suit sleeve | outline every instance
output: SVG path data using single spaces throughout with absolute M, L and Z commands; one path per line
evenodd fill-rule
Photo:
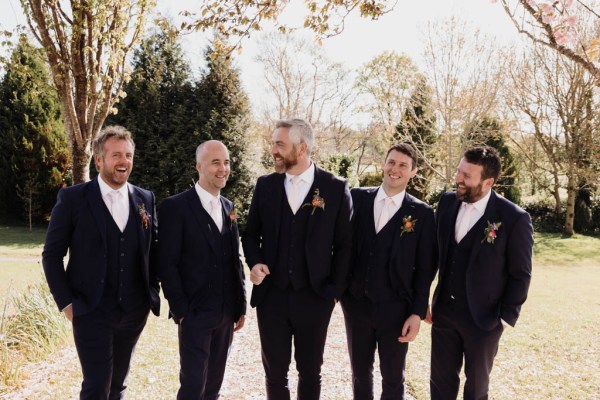
M 417 314 L 423 319 L 425 318 L 428 304 L 431 284 L 436 272 L 437 264 L 437 253 L 435 245 L 435 227 L 434 214 L 432 209 L 428 207 L 424 209 L 422 225 L 422 230 L 417 247 L 417 253 L 415 269 L 413 280 L 413 295 L 412 314 Z
M 158 254 L 158 276 L 160 281 L 174 319 L 177 322 L 188 313 L 189 302 L 184 290 L 179 269 L 182 251 L 183 235 L 183 217 L 180 211 L 181 207 L 174 201 L 170 199 L 165 199 L 161 204 L 159 211 L 160 222 L 159 227 Z
M 47 282 L 54 299 L 58 307 L 61 311 L 73 301 L 64 265 L 64 260 L 71 242 L 74 226 L 71 215 L 71 205 L 68 194 L 63 188 L 58 193 L 57 201 L 52 211 L 42 256 L 42 263 Z
M 350 266 L 352 250 L 352 224 L 353 212 L 352 199 L 347 182 L 344 182 L 340 202 L 340 207 L 336 219 L 332 255 L 332 269 L 333 279 L 335 283 L 335 297 L 339 300 L 347 288 L 348 284 L 348 275 Z
M 251 270 L 255 264 L 264 263 L 261 249 L 262 237 L 262 223 L 260 213 L 260 191 L 262 179 L 260 177 L 256 184 L 251 202 L 246 224 L 245 230 L 242 236 L 242 242 L 246 263 Z
M 156 208 L 155 197 L 154 193 L 151 193 L 152 214 L 151 229 L 151 236 L 149 262 L 149 277 L 150 281 L 149 284 L 151 289 L 155 290 L 157 295 L 159 294 L 160 290 L 160 286 L 158 276 L 158 222 Z
M 526 301 L 531 278 L 532 266 L 533 230 L 532 222 L 529 214 L 523 213 L 516 223 L 509 237 L 509 241 L 507 245 L 507 282 L 503 293 L 500 314 L 500 318 L 512 326 L 516 324 L 522 304 Z

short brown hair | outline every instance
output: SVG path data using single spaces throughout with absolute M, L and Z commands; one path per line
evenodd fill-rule
M 111 126 L 108 126 L 103 129 L 93 141 L 92 145 L 93 153 L 103 158 L 104 152 L 104 143 L 109 139 L 113 137 L 120 140 L 125 140 L 129 141 L 135 152 L 135 144 L 132 138 L 131 134 L 128 130 L 121 126 L 115 125 Z
M 476 146 L 468 149 L 464 152 L 463 156 L 468 163 L 483 166 L 482 179 L 493 178 L 496 183 L 501 172 L 501 162 L 499 154 L 495 148 L 488 146 Z
M 390 147 L 386 155 L 386 159 L 393 150 L 397 151 L 404 154 L 408 156 L 412 159 L 412 166 L 411 170 L 416 168 L 418 164 L 418 156 L 416 151 L 413 146 L 407 143 L 397 143 Z

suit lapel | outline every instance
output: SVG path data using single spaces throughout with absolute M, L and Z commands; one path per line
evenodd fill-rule
M 287 197 L 284 189 L 285 173 L 275 175 L 275 183 L 272 187 L 272 199 L 276 202 L 270 210 L 267 210 L 267 213 L 272 213 L 273 217 L 271 221 L 273 229 L 275 242 L 274 248 L 277 249 L 278 247 L 279 236 L 281 215 L 282 213 L 283 201 L 287 201 Z M 269 200 L 266 204 L 272 204 Z
M 446 211 L 439 216 L 441 219 L 437 225 L 440 232 L 440 239 L 439 241 L 441 246 L 440 257 L 440 265 L 445 265 L 445 261 L 447 257 L 447 253 L 448 247 L 452 240 L 455 240 L 454 236 L 456 219 L 461 202 L 455 197 L 453 201 L 449 205 Z
M 208 242 L 215 253 L 217 252 L 215 239 L 214 234 L 219 232 L 213 232 L 213 228 L 211 224 L 210 216 L 204 209 L 195 188 L 193 187 L 187 191 L 188 202 L 192 213 L 198 222 L 200 229 L 206 237 Z
M 230 231 L 230 235 L 234 250 L 234 254 L 239 254 L 239 243 L 237 239 L 238 237 L 238 231 L 236 219 L 232 219 L 230 215 L 234 207 L 233 203 L 227 202 L 221 195 L 220 199 L 224 214 L 223 217 L 223 224 L 228 224 Z
M 470 268 L 473 264 L 479 252 L 484 246 L 490 246 L 484 239 L 484 232 L 488 222 L 498 222 L 498 214 L 496 206 L 496 195 L 493 190 L 483 215 L 471 229 L 473 232 L 473 245 L 469 259 L 468 268 Z
M 92 215 L 95 220 L 103 242 L 104 247 L 106 248 L 107 239 L 106 224 L 105 213 L 104 215 L 103 206 L 104 202 L 97 179 L 96 177 L 95 179 L 88 183 L 88 190 L 86 195 L 86 199 L 89 205 Z
M 398 215 L 397 224 L 397 232 L 394 232 L 392 251 L 394 256 L 398 253 L 402 254 L 402 245 L 406 236 L 411 233 L 406 234 L 402 234 L 403 222 L 403 218 L 410 215 L 414 221 L 415 220 L 415 216 L 414 212 L 415 208 L 413 198 L 406 192 L 400 209 L 397 212 L 392 218 Z M 415 224 L 415 227 L 418 226 L 418 220 Z
M 143 251 L 142 252 L 145 256 L 150 245 L 150 233 L 152 217 L 150 214 L 151 209 L 150 209 L 148 204 L 146 204 L 140 194 L 133 186 L 128 184 L 130 210 L 134 213 L 129 217 L 134 219 L 139 242 Z M 150 218 L 149 225 L 146 229 L 142 224 L 142 219 L 140 213 L 143 204 L 144 209 Z
M 324 198 L 325 202 L 325 208 L 327 201 L 323 193 L 322 186 L 322 176 L 321 171 L 315 164 L 315 175 L 314 180 L 305 199 L 309 199 L 308 202 L 310 204 L 317 188 L 320 190 L 320 196 Z M 313 211 L 311 207 L 309 207 L 309 216 L 307 228 L 308 235 L 306 235 L 306 239 L 312 237 L 312 232 L 314 228 L 316 220 L 321 213 L 326 210 L 315 210 L 314 214 Z M 306 205 L 306 202 L 302 203 Z

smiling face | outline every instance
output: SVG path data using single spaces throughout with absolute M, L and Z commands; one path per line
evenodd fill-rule
M 199 183 L 202 188 L 216 197 L 226 185 L 230 172 L 230 162 L 228 150 L 221 142 L 215 141 L 208 141 L 203 146 L 196 167 L 199 174 Z
M 113 189 L 117 189 L 126 183 L 133 166 L 133 161 L 134 149 L 132 144 L 128 140 L 111 137 L 104 142 L 103 149 L 103 153 L 94 155 L 100 177 Z
M 383 165 L 383 179 L 382 186 L 385 192 L 389 196 L 393 196 L 405 190 L 409 180 L 415 176 L 417 172 L 417 168 L 413 166 L 412 158 L 408 155 L 396 150 L 391 150 L 388 155 Z
M 271 151 L 274 161 L 274 165 L 276 172 L 281 173 L 287 172 L 293 175 L 300 173 L 305 169 L 305 162 L 300 162 L 298 158 L 306 159 L 306 144 L 304 143 L 294 144 L 289 136 L 289 128 L 280 127 L 273 132 L 272 138 Z
M 463 157 L 460 162 L 455 175 L 456 191 L 456 195 L 458 199 L 467 203 L 473 203 L 484 197 L 490 190 L 494 182 L 493 178 L 482 179 L 483 167 L 480 165 L 468 163 Z

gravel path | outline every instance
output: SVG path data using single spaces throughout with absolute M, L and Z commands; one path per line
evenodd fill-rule
M 166 306 L 160 318 L 151 316 L 139 342 L 132 364 L 127 399 L 174 399 L 178 386 L 178 374 L 177 333 L 175 324 L 164 316 L 166 312 Z M 221 392 L 221 399 L 265 399 L 264 373 L 260 359 L 260 347 L 255 310 L 250 308 L 245 327 L 235 335 Z M 27 366 L 24 371 L 27 377 L 20 389 L 8 394 L 3 398 L 13 400 L 72 399 L 77 398 L 81 377 L 77 356 L 71 340 L 67 347 L 53 355 L 45 362 Z M 323 369 L 322 399 L 352 399 L 351 379 L 342 312 L 339 304 L 334 311 L 329 329 Z M 294 363 L 292 363 L 290 377 L 290 388 L 294 399 L 297 380 Z M 376 399 L 380 394 L 380 384 L 379 371 L 376 365 L 375 375 Z

